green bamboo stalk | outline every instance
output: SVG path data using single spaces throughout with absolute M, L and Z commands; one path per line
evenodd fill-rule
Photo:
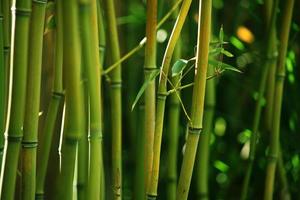
M 73 187 L 74 173 L 76 154 L 76 150 L 78 142 L 80 139 L 85 128 L 84 121 L 84 109 L 82 88 L 80 74 L 81 57 L 80 56 L 80 42 L 78 22 L 78 4 L 77 0 L 71 0 L 67 1 L 62 1 L 63 25 L 63 70 L 68 73 L 64 74 L 66 90 L 66 108 L 64 133 L 64 137 L 62 147 L 61 173 L 57 184 L 58 190 L 58 199 L 72 199 L 73 193 Z
M 212 0 L 199 1 L 198 38 L 195 75 L 194 81 L 195 83 L 193 90 L 192 104 L 191 113 L 191 120 L 189 124 L 187 141 L 186 142 L 186 146 L 181 170 L 179 180 L 176 199 L 179 200 L 186 200 L 188 196 L 189 189 L 192 175 L 195 158 L 198 144 L 199 136 L 202 131 L 204 108 L 204 103 L 207 71 L 209 50 L 209 46 L 211 31 L 211 20 Z
M 39 113 L 40 103 L 41 72 L 42 58 L 43 37 L 44 29 L 44 21 L 47 2 L 46 0 L 32 1 L 32 9 L 30 26 L 29 49 L 30 53 L 28 59 L 27 85 L 26 104 L 25 110 L 24 129 L 24 134 L 22 144 L 22 199 L 27 200 L 34 199 L 35 195 L 36 183 L 36 158 L 38 130 Z
M 171 93 L 168 104 L 169 106 L 168 116 L 167 139 L 167 169 L 168 169 L 166 177 L 167 185 L 167 199 L 172 200 L 176 198 L 177 176 L 177 165 L 178 145 L 180 125 L 179 121 L 180 117 L 180 102 L 177 95 L 180 95 L 180 90 L 176 93 Z M 174 61 L 181 58 L 181 42 L 182 41 L 178 40 L 176 47 L 174 51 L 174 58 L 173 56 Z M 171 80 L 173 85 L 180 87 L 180 75 L 173 77 Z
M 56 6 L 56 11 L 55 15 L 56 19 L 55 46 L 55 57 L 54 82 L 52 95 L 49 106 L 47 112 L 45 122 L 43 129 L 43 135 L 41 139 L 40 146 L 38 150 L 37 168 L 36 189 L 36 199 L 40 200 L 44 199 L 44 192 L 45 180 L 48 166 L 48 162 L 50 153 L 51 145 L 53 139 L 53 135 L 55 131 L 56 120 L 59 116 L 61 106 L 64 100 L 63 85 L 62 77 L 63 47 L 62 17 L 62 8 L 61 1 L 57 1 Z
M 177 176 L 177 165 L 178 145 L 180 125 L 179 121 L 180 117 L 180 102 L 177 95 L 180 95 L 180 91 L 178 91 L 177 94 L 175 93 L 170 94 L 169 102 L 168 103 L 169 107 L 168 116 L 167 139 L 167 173 L 166 178 L 167 184 L 166 189 L 167 189 L 166 193 L 168 200 L 173 200 L 176 198 Z M 182 54 L 182 42 L 180 38 L 179 38 L 176 45 L 174 50 L 173 61 L 180 59 Z M 171 78 L 172 84 L 180 88 L 181 84 L 180 79 L 180 75 Z M 180 10 L 176 9 L 176 11 L 172 14 L 175 20 Z M 173 3 L 176 3 L 176 0 L 173 0 Z
M 164 114 L 165 109 L 165 105 L 167 93 L 167 77 L 172 57 L 175 47 L 176 43 L 178 39 L 186 17 L 191 4 L 191 0 L 184 0 L 181 7 L 180 11 L 174 26 L 163 58 L 158 87 L 156 107 L 155 128 L 154 142 L 153 151 L 153 164 L 151 177 L 150 184 L 147 188 L 147 193 L 148 199 L 156 199 L 157 195 L 158 180 L 159 172 L 160 156 L 162 135 Z
M 82 48 L 84 69 L 87 76 L 87 84 L 89 96 L 90 104 L 90 123 L 89 125 L 90 129 L 90 133 L 89 137 L 90 141 L 90 166 L 88 183 L 87 194 L 87 199 L 100 199 L 100 193 L 99 186 L 101 182 L 102 162 L 102 143 L 101 110 L 101 89 L 100 68 L 101 70 L 100 61 L 98 47 L 99 42 L 98 39 L 98 33 L 97 12 L 96 1 L 82 0 L 80 2 L 81 9 L 82 31 Z
M 281 150 L 281 145 L 279 149 L 278 162 L 277 173 L 279 177 L 281 189 L 280 194 L 281 199 L 284 200 L 290 200 L 291 198 L 291 196 L 289 190 L 289 186 L 288 181 L 286 175 L 286 171 L 284 165 L 284 163 Z
M 150 180 L 152 172 L 153 150 L 154 137 L 155 127 L 155 79 L 150 81 L 148 86 L 145 91 L 145 119 L 144 117 L 145 123 L 145 140 L 144 144 L 145 154 L 145 164 L 144 168 L 145 176 L 145 181 L 144 183 L 146 188 L 150 184 Z M 157 13 L 157 0 L 147 0 L 147 11 L 146 32 L 146 36 L 147 40 L 145 46 L 145 57 L 144 72 L 145 80 L 149 79 L 151 75 L 156 69 L 156 35 Z
M 4 66 L 3 73 L 5 74 L 4 81 L 3 79 L 5 86 L 4 84 L 3 92 L 5 95 L 4 101 L 5 111 L 5 115 L 7 114 L 8 110 L 8 100 L 9 76 L 10 56 L 10 43 L 11 23 L 11 14 L 10 10 L 11 8 L 11 0 L 3 0 L 1 1 L 3 16 L 3 38 L 4 58 Z M 6 117 L 5 119 L 5 124 L 6 122 Z
M 101 72 L 103 71 L 104 58 L 105 54 L 106 42 L 105 31 L 104 26 L 104 22 L 102 10 L 102 3 L 98 0 L 97 3 L 97 11 L 98 31 L 99 45 L 99 49 Z M 100 194 L 100 199 L 103 200 L 105 199 L 105 175 L 103 159 L 102 157 L 101 161 L 102 171 L 100 172 L 102 176 L 101 175 Z M 102 93 L 99 94 L 101 95 L 100 99 L 104 99 L 102 97 Z M 101 103 L 101 107 L 103 107 L 102 105 L 102 101 Z M 103 117 L 103 111 L 101 114 L 102 114 Z M 101 117 L 102 119 L 104 118 L 102 117 Z M 103 123 L 102 121 L 101 123 Z
M 4 153 L 4 161 L 2 165 L 1 177 L 1 181 L 0 185 L 1 191 L 0 193 L 1 199 L 9 200 L 13 200 L 14 196 L 19 155 L 20 148 L 23 135 L 23 125 L 25 106 L 26 86 L 26 82 L 28 54 L 28 45 L 29 27 L 31 8 L 31 0 L 18 0 L 13 2 L 13 7 L 16 8 L 12 10 L 14 17 L 12 32 L 12 44 L 10 74 L 9 104 L 8 107 L 9 112 L 8 115 L 6 143 Z
M 84 79 L 83 85 L 84 97 L 85 107 L 84 111 L 85 119 L 87 123 L 85 125 L 85 133 L 78 143 L 77 156 L 77 199 L 80 200 L 85 200 L 87 197 L 87 188 L 89 165 L 89 144 L 88 146 L 89 141 L 88 140 L 89 126 L 90 116 L 89 118 L 90 113 L 89 108 L 89 94 L 87 84 L 87 76 L 85 72 L 83 72 L 83 81 Z M 83 64 L 84 62 L 84 56 L 82 54 L 83 60 Z M 84 19 L 81 16 L 80 20 Z M 83 29 L 82 25 L 80 28 Z M 82 65 L 82 69 L 84 70 L 83 67 Z M 82 39 L 81 42 L 83 42 Z
M 252 130 L 253 130 L 250 140 L 250 149 L 248 163 L 245 177 L 243 183 L 241 195 L 241 199 L 244 200 L 248 197 L 248 190 L 252 172 L 254 162 L 259 128 L 260 120 L 261 122 L 262 107 L 261 103 L 264 97 L 265 92 L 267 84 L 268 76 L 272 72 L 270 68 L 276 64 L 276 50 L 276 22 L 277 14 L 278 0 L 275 0 L 273 4 L 272 13 L 267 24 L 268 24 L 267 32 L 266 37 L 267 41 L 266 48 L 266 60 L 263 67 L 261 77 L 258 93 L 258 98 L 256 103 L 254 115 L 253 126 Z
M 119 65 L 114 70 L 110 72 L 111 78 L 110 88 L 111 96 L 111 100 L 112 126 L 112 163 L 113 185 L 113 199 L 122 199 L 122 137 L 122 110 L 121 89 L 122 85 L 121 72 L 121 66 Z M 120 58 L 120 50 L 119 46 L 118 35 L 115 10 L 114 1 L 110 0 L 105 0 L 106 22 L 107 20 L 108 33 L 107 37 L 109 44 L 110 48 L 111 62 L 117 62 Z
M 139 106 L 138 105 L 137 117 L 139 121 L 139 123 L 137 123 L 137 131 L 136 138 L 135 155 L 136 161 L 135 168 L 135 174 L 133 199 L 137 200 L 141 200 L 145 199 L 146 188 L 145 187 L 145 176 L 146 174 L 144 170 L 145 166 L 144 164 L 145 158 L 145 148 L 144 150 L 145 142 L 145 134 L 138 134 L 140 133 L 144 133 L 145 131 L 145 119 L 144 121 L 145 114 L 145 110 L 144 101 L 141 100 Z
M 288 44 L 289 35 L 292 16 L 294 4 L 294 0 L 289 0 L 285 2 L 285 7 L 283 13 L 282 23 L 281 28 L 280 41 L 279 54 L 277 67 L 276 72 L 276 77 L 274 99 L 273 115 L 272 124 L 272 131 L 270 137 L 270 145 L 268 153 L 268 162 L 266 176 L 265 188 L 264 199 L 267 200 L 271 200 L 273 197 L 273 193 L 275 174 L 276 167 L 277 163 L 277 160 L 279 153 L 280 125 L 281 111 L 283 91 L 285 72 L 285 60 Z
M 215 103 L 215 79 L 211 79 L 207 82 L 206 87 L 205 102 L 204 109 L 203 132 L 200 136 L 197 154 L 197 179 L 196 177 L 197 185 L 197 199 L 204 200 L 208 200 L 209 198 L 208 178 L 209 172 L 209 168 L 210 136 L 212 129 L 214 115 Z M 214 75 L 214 68 L 209 66 L 208 71 L 208 75 Z
M 276 59 L 271 59 L 273 60 L 270 60 L 268 68 L 269 68 L 267 84 L 266 97 L 266 102 L 267 102 L 265 110 L 265 124 L 266 130 L 267 132 L 271 132 L 272 122 L 273 105 L 274 89 L 275 82 L 276 64 Z M 265 10 L 266 26 L 268 27 L 271 22 L 273 2 L 273 0 L 269 0 L 265 1 Z M 272 31 L 271 32 L 272 41 L 273 47 L 273 52 L 277 52 L 277 43 L 276 30 Z
M 6 95 L 6 89 L 5 78 L 6 76 L 5 71 L 4 52 L 4 30 L 3 19 L 2 4 L 0 4 L 0 164 L 2 164 L 3 153 L 4 145 L 4 139 L 5 125 L 6 107 L 5 103 Z

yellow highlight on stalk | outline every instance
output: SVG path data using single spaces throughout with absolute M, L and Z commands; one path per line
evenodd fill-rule
M 244 26 L 240 26 L 239 28 L 238 26 L 237 33 L 238 38 L 244 42 L 248 43 L 252 43 L 254 40 L 254 36 L 252 32 L 246 27 Z

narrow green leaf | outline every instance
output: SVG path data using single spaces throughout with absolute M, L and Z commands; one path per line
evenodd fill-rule
M 222 25 L 219 32 L 219 42 L 222 43 L 223 43 L 224 39 L 224 36 L 223 25 Z
M 222 51 L 224 49 L 222 47 L 219 47 L 215 48 L 209 51 L 209 56 L 213 56 L 212 57 L 219 55 Z
M 224 173 L 228 171 L 229 170 L 229 166 L 225 163 L 223 161 L 217 160 L 214 162 L 214 167 Z
M 149 77 L 147 77 L 149 78 L 145 80 L 136 97 L 132 105 L 131 111 L 132 110 L 135 108 L 135 107 L 138 101 L 139 100 L 146 89 L 151 81 L 155 79 L 155 77 L 159 75 L 160 71 L 158 68 L 157 70 L 155 70 L 152 72 L 151 73 Z
M 176 61 L 173 66 L 172 69 L 172 77 L 173 77 L 177 75 L 183 71 L 186 66 L 188 62 L 188 60 L 183 59 L 179 59 L 181 60 Z
M 212 60 L 214 59 L 209 59 L 209 64 L 214 66 L 218 66 L 225 70 L 235 71 L 236 72 L 241 73 L 243 72 L 238 69 L 228 64 L 220 62 L 221 61 Z
M 228 57 L 234 57 L 234 55 L 228 51 L 224 49 L 223 50 L 222 48 L 221 53 Z

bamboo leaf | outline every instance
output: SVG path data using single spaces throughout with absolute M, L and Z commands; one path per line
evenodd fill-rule
M 219 42 L 222 44 L 224 40 L 224 36 L 223 25 L 222 25 L 219 32 Z
M 221 61 L 212 60 L 214 59 L 209 59 L 208 63 L 211 65 L 216 66 L 218 66 L 225 70 L 228 70 L 240 73 L 242 73 L 242 71 L 228 64 L 220 62 Z
M 176 61 L 173 66 L 172 69 L 172 77 L 173 77 L 177 75 L 183 71 L 186 66 L 188 62 L 188 60 L 183 59 L 179 59 L 181 60 Z
M 221 53 L 228 57 L 234 57 L 234 55 L 228 51 L 224 49 L 223 50 L 222 48 Z
M 131 111 L 132 110 L 135 108 L 135 107 L 138 101 L 141 97 L 142 95 L 145 91 L 151 81 L 152 81 L 159 75 L 160 71 L 161 70 L 157 69 L 153 71 L 148 78 L 148 79 L 145 80 L 136 97 L 132 105 Z

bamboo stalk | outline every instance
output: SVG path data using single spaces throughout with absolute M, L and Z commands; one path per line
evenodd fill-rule
M 174 26 L 165 52 L 163 60 L 159 79 L 159 83 L 157 95 L 156 109 L 155 126 L 155 130 L 153 152 L 153 163 L 151 179 L 150 185 L 147 188 L 147 193 L 148 199 L 156 199 L 157 195 L 158 180 L 159 172 L 160 156 L 162 135 L 163 123 L 165 107 L 166 98 L 167 94 L 167 77 L 169 70 L 171 60 L 175 47 L 176 43 L 178 39 L 186 17 L 191 4 L 191 0 L 184 0 L 181 7 L 180 11 Z
M 199 141 L 197 155 L 197 179 L 196 177 L 197 185 L 197 198 L 202 200 L 209 199 L 208 177 L 209 173 L 209 161 L 210 147 L 209 149 L 210 143 L 210 137 L 212 129 L 214 115 L 215 103 L 215 80 L 213 79 L 208 80 L 206 86 L 205 102 L 204 109 L 203 132 L 200 136 Z M 214 70 L 211 65 L 208 69 L 208 75 L 214 75 Z
M 266 46 L 266 58 L 267 58 L 265 62 L 262 70 L 260 83 L 258 93 L 258 97 L 255 108 L 253 124 L 252 133 L 250 140 L 250 149 L 248 163 L 245 177 L 243 183 L 241 195 L 241 199 L 244 200 L 248 197 L 248 190 L 252 172 L 254 162 L 255 158 L 255 154 L 257 142 L 259 125 L 261 120 L 262 109 L 262 105 L 261 103 L 264 97 L 265 92 L 268 78 L 268 74 L 272 73 L 271 67 L 273 67 L 276 63 L 276 22 L 277 16 L 278 0 L 275 0 L 272 6 L 272 13 L 267 24 L 267 32 L 266 37 L 267 41 Z
M 122 105 L 121 90 L 122 84 L 121 71 L 121 67 L 119 64 L 115 69 L 110 72 L 111 78 L 110 88 L 111 96 L 111 100 L 112 126 L 112 158 L 113 188 L 113 199 L 122 199 L 122 137 Z M 117 62 L 120 58 L 120 50 L 119 46 L 118 35 L 115 10 L 114 1 L 110 0 L 106 0 L 105 3 L 106 18 L 107 22 L 108 32 L 107 38 L 109 43 L 110 48 L 111 62 Z
M 89 96 L 90 104 L 90 122 L 89 126 L 90 132 L 89 138 L 90 140 L 90 166 L 87 193 L 87 199 L 100 199 L 100 195 L 99 185 L 101 184 L 102 160 L 102 143 L 101 110 L 101 98 L 100 100 L 101 89 L 100 68 L 101 70 L 98 48 L 99 41 L 98 40 L 98 33 L 97 12 L 96 1 L 82 0 L 80 3 L 81 8 L 82 30 L 82 46 L 84 69 L 87 76 L 87 84 Z
M 145 184 L 146 189 L 149 184 L 150 184 L 150 180 L 152 172 L 153 150 L 154 137 L 155 127 L 155 79 L 150 81 L 148 86 L 145 91 L 145 119 L 144 117 L 145 123 L 145 140 L 144 144 L 145 154 L 145 165 L 144 172 L 146 173 L 145 180 Z M 156 70 L 156 35 L 157 13 L 157 0 L 147 0 L 147 11 L 146 36 L 147 40 L 145 46 L 145 57 L 144 72 L 145 80 L 149 79 L 151 74 Z
M 81 81 L 80 74 L 81 74 L 80 69 L 81 60 L 80 53 L 80 43 L 78 21 L 78 5 L 76 0 L 71 0 L 67 1 L 62 1 L 63 25 L 63 68 L 64 72 L 68 72 L 64 75 L 66 88 L 66 112 L 65 119 L 64 136 L 62 148 L 61 175 L 60 175 L 58 185 L 58 199 L 72 199 L 73 193 L 73 186 L 76 152 L 77 144 L 81 137 L 85 127 L 84 124 L 84 109 L 82 88 L 80 82 Z
M 51 145 L 53 139 L 53 135 L 55 131 L 55 127 L 57 118 L 59 118 L 59 113 L 62 113 L 58 110 L 63 107 L 62 104 L 64 100 L 63 85 L 62 77 L 63 47 L 62 16 L 62 8 L 61 1 L 57 1 L 56 6 L 56 11 L 55 15 L 56 19 L 55 52 L 55 56 L 54 83 L 52 95 L 46 116 L 45 123 L 43 130 L 43 135 L 41 139 L 40 146 L 38 150 L 37 168 L 36 189 L 36 199 L 40 200 L 44 199 L 44 190 L 46 174 L 48 166 L 48 162 L 50 153 Z
M 27 87 L 26 104 L 25 110 L 24 129 L 24 134 L 22 144 L 22 199 L 27 200 L 34 199 L 35 195 L 36 183 L 36 160 L 38 129 L 40 102 L 41 73 L 42 57 L 43 38 L 44 28 L 44 21 L 47 2 L 46 0 L 41 0 L 37 1 L 32 1 L 32 9 L 30 26 L 29 49 L 30 54 L 28 58 Z
M 271 200 L 273 197 L 273 193 L 275 174 L 276 167 L 278 155 L 279 154 L 280 126 L 281 111 L 283 91 L 285 72 L 285 60 L 288 44 L 289 35 L 292 16 L 294 4 L 294 0 L 289 0 L 285 2 L 285 7 L 283 13 L 282 23 L 281 28 L 280 41 L 279 54 L 277 67 L 276 74 L 275 88 L 274 99 L 273 116 L 272 123 L 272 131 L 270 137 L 270 147 L 268 153 L 268 162 L 266 176 L 265 187 L 264 200 Z
M 202 131 L 204 108 L 204 103 L 206 82 L 207 68 L 208 62 L 209 46 L 211 31 L 211 20 L 212 0 L 207 0 L 205 1 L 200 1 L 199 4 L 198 37 L 195 75 L 194 81 L 195 83 L 193 90 L 192 104 L 191 113 L 191 120 L 189 124 L 188 133 L 181 171 L 180 174 L 178 186 L 176 200 L 187 200 L 190 185 L 193 169 L 198 144 L 199 136 Z
M 180 125 L 179 121 L 180 117 L 180 102 L 177 95 L 180 95 L 180 91 L 178 91 L 177 94 L 175 93 L 170 94 L 169 102 L 168 103 L 169 107 L 168 116 L 167 139 L 167 169 L 168 169 L 166 177 L 167 184 L 166 188 L 167 198 L 168 200 L 172 200 L 176 198 L 177 176 L 177 165 L 178 145 Z M 173 61 L 180 59 L 182 54 L 182 40 L 179 38 L 176 45 L 174 50 Z M 179 88 L 181 86 L 180 75 L 176 76 L 171 78 L 171 83 Z M 180 10 L 176 9 L 176 11 L 172 14 L 175 20 Z M 173 0 L 173 3 L 176 3 L 176 0 Z
M 97 2 L 97 14 L 98 28 L 99 48 L 99 52 L 101 71 L 102 73 L 103 69 L 104 60 L 106 45 L 106 39 L 105 35 L 104 22 L 102 10 L 102 2 L 98 1 Z M 105 177 L 104 162 L 102 157 L 101 161 L 102 171 L 100 172 L 102 176 L 101 175 L 100 194 L 101 194 L 100 199 L 103 200 L 105 199 Z M 103 101 L 103 97 L 101 91 L 100 93 L 101 97 L 99 98 L 102 99 L 101 103 L 101 107 L 103 107 L 102 103 Z M 103 111 L 101 112 L 102 116 L 103 116 Z M 103 119 L 103 117 L 100 118 Z M 99 80 L 101 81 L 102 79 Z M 100 81 L 101 84 L 102 86 L 102 84 Z
M 6 76 L 5 71 L 4 52 L 4 29 L 3 20 L 2 1 L 0 4 L 0 164 L 2 164 L 3 153 L 4 145 L 4 139 L 5 125 L 6 107 L 5 103 L 6 95 L 6 87 L 5 78 Z
M 28 45 L 29 27 L 31 8 L 31 0 L 18 0 L 13 2 L 13 9 L 12 11 L 14 18 L 12 29 L 12 40 L 11 47 L 12 45 L 11 57 L 12 61 L 10 67 L 10 83 L 8 108 L 9 112 L 7 118 L 6 141 L 4 153 L 4 161 L 2 165 L 1 177 L 1 181 L 0 185 L 1 191 L 0 193 L 1 199 L 10 200 L 14 200 L 14 195 L 19 154 L 23 132 L 23 125 L 25 106 L 26 86 L 26 82 L 28 54 Z

